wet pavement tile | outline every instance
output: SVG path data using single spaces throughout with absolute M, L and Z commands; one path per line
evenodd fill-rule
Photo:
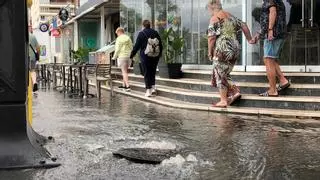
M 210 180 L 243 179 L 320 179 L 320 122 L 315 120 L 283 119 L 264 117 L 223 114 L 169 108 L 117 94 L 113 97 L 106 92 L 100 102 L 96 98 L 82 99 L 73 99 L 55 91 L 40 92 L 34 100 L 33 109 L 34 113 L 33 126 L 36 131 L 42 135 L 54 137 L 54 142 L 45 146 L 55 156 L 62 165 L 58 168 L 29 170 L 7 171 L 0 171 L 0 180 L 82 180 L 91 180 L 127 179 L 131 180 L 156 179 L 206 179 Z M 141 164 L 114 157 L 111 153 L 121 148 L 138 148 L 171 149 L 177 151 L 176 155 L 164 160 L 160 165 Z

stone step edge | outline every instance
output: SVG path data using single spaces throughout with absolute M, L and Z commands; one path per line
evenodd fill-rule
M 218 108 L 210 106 L 206 104 L 187 103 L 185 102 L 163 97 L 144 97 L 144 93 L 137 91 L 125 92 L 125 91 L 114 88 L 114 92 L 132 97 L 149 102 L 151 102 L 165 106 L 170 107 L 183 109 L 214 112 L 223 113 L 241 114 L 262 116 L 261 115 L 273 116 L 284 117 L 293 117 L 298 118 L 296 117 L 311 118 L 320 118 L 320 112 L 311 111 L 295 110 L 289 110 L 265 108 L 242 108 L 238 107 L 236 108 L 232 107 L 224 108 Z M 110 87 L 106 86 L 102 86 L 102 89 L 110 91 Z M 91 86 L 96 86 L 92 83 L 90 83 Z
M 242 99 L 250 100 L 269 101 L 273 101 L 294 102 L 303 102 L 320 103 L 320 97 L 308 96 L 309 97 L 299 96 L 289 96 L 269 97 L 262 97 L 255 94 L 242 94 Z M 194 96 L 212 98 L 218 98 L 220 97 L 218 93 L 216 92 L 197 91 L 193 90 L 188 90 L 179 88 L 175 88 L 161 85 L 157 85 L 157 89 L 165 92 L 177 94 L 182 95 Z M 130 86 L 133 86 L 141 88 L 145 88 L 144 84 L 140 82 L 132 82 L 131 80 Z M 123 82 L 118 80 L 113 80 L 114 83 L 120 84 Z
M 231 72 L 231 75 L 248 76 L 266 76 L 266 72 L 248 72 L 238 71 L 235 71 Z M 303 72 L 284 72 L 285 76 L 307 76 L 305 77 L 312 76 L 320 76 L 320 73 L 312 72 L 307 72 L 309 73 Z M 211 75 L 212 74 L 212 70 L 194 70 L 182 69 L 183 73 L 196 74 Z M 118 71 L 121 71 L 121 69 L 117 67 L 112 67 L 112 69 L 114 69 Z M 131 68 L 130 66 L 129 70 L 133 70 L 132 66 Z
M 312 72 L 308 73 L 304 72 L 284 72 L 285 76 L 298 76 L 296 77 L 303 76 L 307 77 L 309 76 L 313 77 L 316 76 L 320 76 L 320 73 Z M 231 72 L 231 75 L 244 76 L 266 76 L 266 72 L 246 72 L 238 71 L 235 71 Z M 212 70 L 181 70 L 185 73 L 191 74 L 195 74 L 210 75 L 212 74 Z
M 180 83 L 188 84 L 205 85 L 211 86 L 211 85 L 210 81 L 200 80 L 189 78 L 188 79 L 188 80 L 184 78 L 178 79 L 174 79 L 162 78 L 158 76 L 156 76 L 156 80 L 169 82 Z M 267 88 L 270 86 L 266 83 L 248 82 L 235 82 L 236 85 L 240 87 L 254 87 L 263 88 Z M 291 84 L 290 88 L 297 89 L 320 89 L 320 85 L 314 84 L 298 84 L 295 83 Z M 143 79 L 143 76 L 139 75 L 134 75 L 136 74 L 129 73 L 128 76 L 131 77 Z M 121 72 L 112 72 L 117 76 L 122 76 Z

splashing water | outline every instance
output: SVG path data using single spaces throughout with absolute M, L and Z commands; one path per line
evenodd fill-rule
M 141 143 L 135 146 L 135 147 L 144 148 L 160 149 L 164 149 L 173 150 L 177 148 L 177 145 L 173 143 L 166 141 L 151 141 L 149 142 Z

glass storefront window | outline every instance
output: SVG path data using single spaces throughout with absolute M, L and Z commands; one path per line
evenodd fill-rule
M 184 64 L 211 64 L 207 57 L 207 37 L 206 33 L 210 17 L 210 15 L 206 8 L 208 0 L 120 0 L 121 4 L 120 10 L 121 24 L 135 41 L 136 36 L 141 29 L 141 20 L 148 19 L 152 21 L 153 27 L 161 33 L 166 28 L 172 28 L 184 38 L 185 42 L 180 60 Z M 283 1 L 286 7 L 288 34 L 286 38 L 280 58 L 281 65 L 292 66 L 300 66 L 299 72 L 302 65 L 303 71 L 307 71 L 309 66 L 317 66 L 320 62 L 320 32 L 319 23 L 320 16 L 316 10 L 320 9 L 320 3 L 316 0 L 304 0 L 306 5 L 302 6 L 303 0 Z M 251 0 L 221 0 L 222 5 L 224 10 L 228 12 L 247 23 L 253 35 L 260 29 L 260 11 L 263 1 Z M 261 41 L 255 45 L 248 44 L 243 35 L 238 34 L 239 40 L 242 45 L 241 57 L 236 65 L 245 65 L 250 68 L 256 66 L 263 66 L 263 42 Z M 301 21 L 304 17 L 305 21 Z
M 262 2 L 261 1 L 249 0 L 247 4 L 247 13 L 246 11 L 247 21 L 246 19 L 247 24 L 253 35 L 258 32 L 259 32 L 260 28 L 260 18 Z M 263 59 L 262 61 L 263 55 L 263 43 L 261 42 L 259 42 L 255 45 L 251 45 L 247 44 L 246 66 L 247 65 L 263 65 Z
M 125 29 L 131 37 L 135 40 L 137 34 L 141 29 L 141 24 L 142 20 L 147 19 L 151 20 L 156 30 L 158 30 L 160 34 L 164 30 L 171 27 L 184 38 L 185 42 L 183 49 L 183 53 L 181 56 L 180 62 L 187 64 L 211 64 L 207 57 L 207 36 L 206 32 L 210 18 L 210 15 L 206 8 L 207 1 L 199 0 L 134 0 L 136 1 L 128 0 L 121 0 L 120 13 L 120 23 Z M 224 0 L 222 3 L 225 10 L 242 19 L 242 0 Z M 241 59 L 238 63 L 241 64 Z
M 98 49 L 100 44 L 99 29 L 99 25 L 100 25 L 98 21 L 90 21 L 83 20 L 78 22 L 79 29 L 82 31 L 79 31 L 79 47 L 81 47 L 89 49 Z
M 320 8 L 320 4 L 315 0 L 291 0 L 289 1 L 283 1 L 286 11 L 287 34 L 284 40 L 284 44 L 280 53 L 279 62 L 285 69 L 285 71 L 312 71 L 312 67 L 308 68 L 310 66 L 318 65 L 320 62 L 320 29 L 317 23 L 318 19 L 316 13 L 311 13 Z M 251 69 L 256 70 L 255 66 L 263 66 L 263 41 L 261 41 L 256 45 L 247 45 L 247 60 L 246 64 L 254 67 Z M 259 28 L 260 10 L 261 10 L 262 2 L 258 2 L 253 0 L 249 0 L 247 8 L 247 21 L 253 32 L 257 32 Z
M 70 52 L 74 45 L 73 43 L 73 39 L 72 39 L 74 35 L 73 32 L 73 27 L 74 29 L 73 25 L 70 25 L 64 29 L 63 30 L 63 39 L 62 37 L 63 41 L 63 58 L 64 62 L 70 62 L 71 60 L 71 52 Z

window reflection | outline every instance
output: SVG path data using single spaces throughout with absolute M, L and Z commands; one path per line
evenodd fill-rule
M 134 40 L 141 29 L 141 21 L 144 19 L 151 19 L 154 28 L 158 30 L 160 34 L 165 29 L 171 27 L 185 39 L 183 50 L 180 61 L 185 64 L 211 64 L 207 57 L 207 37 L 206 32 L 210 18 L 210 15 L 206 8 L 207 1 L 199 0 L 134 0 L 136 1 L 128 0 L 122 0 L 120 8 L 120 23 Z M 241 19 L 242 15 L 241 0 L 226 0 L 222 2 L 225 9 L 236 16 Z

